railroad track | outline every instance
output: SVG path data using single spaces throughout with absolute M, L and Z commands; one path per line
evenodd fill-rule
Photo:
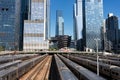
M 53 56 L 48 56 L 38 64 L 31 70 L 19 79 L 20 80 L 48 80 L 50 68 L 52 57 Z
M 52 60 L 52 56 L 49 56 L 49 57 L 46 62 L 43 68 L 37 75 L 34 80 L 48 80 L 49 76 L 50 66 Z

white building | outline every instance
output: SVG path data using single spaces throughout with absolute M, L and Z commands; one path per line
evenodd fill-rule
M 76 0 L 76 3 L 74 3 L 74 40 L 77 40 L 82 38 L 82 34 L 83 22 L 83 15 L 82 11 L 83 13 L 82 9 L 83 11 L 82 6 L 82 0 Z
M 29 20 L 25 20 L 24 23 L 24 36 L 23 47 L 24 51 L 38 51 L 45 50 L 49 49 L 49 41 L 47 40 L 48 34 L 46 33 L 50 33 L 48 31 L 48 23 L 46 22 L 49 22 L 47 17 L 49 17 L 47 11 L 48 11 L 47 7 L 48 8 L 47 2 L 48 2 L 50 1 L 42 0 L 31 0 L 29 7 L 29 12 L 30 12 L 29 16 Z

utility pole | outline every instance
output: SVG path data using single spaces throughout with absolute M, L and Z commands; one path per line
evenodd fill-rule
M 101 39 L 98 38 L 94 39 L 96 42 L 96 48 L 97 60 L 97 74 L 99 77 L 99 61 L 98 48 L 98 40 L 99 40 Z

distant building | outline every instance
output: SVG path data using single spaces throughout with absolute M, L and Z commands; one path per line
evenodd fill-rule
M 103 20 L 103 26 L 101 31 L 102 33 L 102 41 L 103 51 L 111 52 L 111 51 L 113 47 L 113 46 L 110 40 L 107 39 L 106 24 L 106 20 Z
M 70 47 L 71 48 L 75 49 L 77 47 L 75 45 L 75 41 L 73 40 L 71 40 Z
M 119 28 L 118 35 L 119 39 L 118 46 L 118 51 L 116 52 L 120 53 L 120 30 Z
M 0 46 L 4 47 L 6 51 L 7 50 L 19 50 L 20 46 L 19 48 L 20 43 L 19 45 L 20 39 L 20 29 L 21 27 L 20 22 L 21 24 L 20 20 L 21 14 L 20 16 L 21 12 L 21 0 L 0 0 Z
M 118 32 L 119 36 L 118 34 L 119 38 L 119 44 L 120 42 L 120 28 Z
M 118 24 L 118 17 L 114 16 L 111 12 L 110 14 L 109 12 L 108 17 L 106 20 L 106 27 L 107 37 L 108 41 L 111 41 L 113 46 L 113 50 L 116 51 L 117 51 L 118 47 L 119 39 L 119 34 L 118 36 L 119 31 Z
M 113 46 L 110 40 L 107 39 L 106 24 L 106 20 L 103 20 L 102 35 L 102 39 L 103 51 L 109 51 L 110 52 Z
M 60 35 L 64 35 L 64 21 L 63 17 L 62 12 L 61 10 L 57 10 L 56 13 L 56 36 Z
M 78 41 L 77 39 L 76 45 L 76 49 L 79 51 L 84 51 L 85 46 L 84 48 L 83 45 L 83 39 L 79 39 Z
M 48 19 L 49 15 L 49 11 L 48 13 L 49 9 L 48 11 L 49 6 L 47 5 L 49 5 L 49 1 L 47 0 L 31 0 L 29 7 L 29 20 L 25 20 L 24 23 L 24 45 L 23 47 L 24 51 L 39 51 L 49 49 L 49 41 L 47 40 L 48 38 L 48 32 L 49 34 L 48 29 L 48 24 L 49 20 L 48 22 L 49 18 Z
M 58 35 L 60 36 L 52 37 L 51 36 L 50 43 L 52 47 L 55 46 L 53 47 L 59 49 L 69 47 L 71 46 L 71 48 L 74 48 L 74 41 L 72 45 L 71 44 L 71 36 L 65 35 Z
M 58 50 L 58 41 L 57 37 L 51 37 L 49 41 L 50 46 L 50 50 Z
M 61 36 L 57 36 L 58 44 L 58 48 L 60 49 L 66 47 L 70 47 L 71 40 L 71 36 L 65 35 L 59 35 Z

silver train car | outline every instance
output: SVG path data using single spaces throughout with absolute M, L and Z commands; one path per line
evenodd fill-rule
M 19 80 L 20 77 L 27 72 L 37 64 L 44 59 L 47 55 L 42 55 L 44 56 L 40 56 L 32 59 L 28 61 L 23 62 L 16 66 L 8 68 L 8 69 L 1 70 L 0 73 L 0 80 Z
M 101 74 L 106 77 L 110 80 L 120 80 L 120 67 L 107 64 L 103 63 L 100 62 L 99 64 L 100 74 Z M 82 65 L 87 68 L 92 70 L 92 71 L 96 72 L 97 68 L 97 62 L 95 61 L 90 60 L 77 57 L 73 56 L 69 56 L 69 60 L 70 58 L 73 62 L 74 61 L 79 64 Z M 64 56 L 68 58 L 66 55 L 62 55 Z

